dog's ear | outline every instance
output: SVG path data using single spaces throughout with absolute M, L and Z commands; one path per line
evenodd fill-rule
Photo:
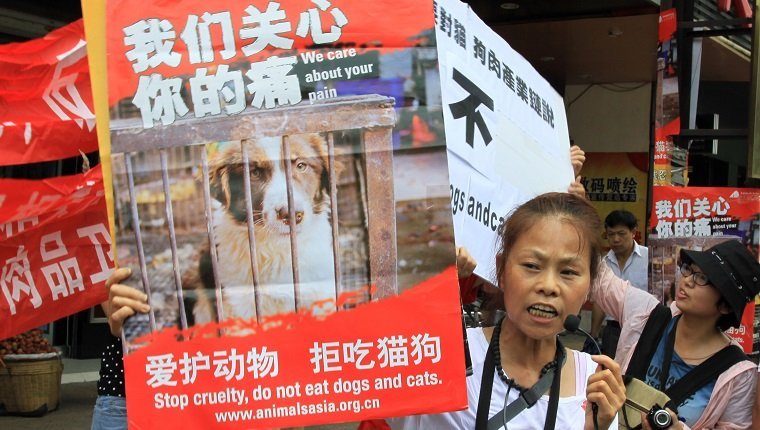
M 230 169 L 234 167 L 228 163 L 229 159 L 224 153 L 220 153 L 209 167 L 209 173 L 210 191 L 211 197 L 220 202 L 225 208 L 229 208 L 231 203 L 231 193 L 229 184 L 230 178 Z

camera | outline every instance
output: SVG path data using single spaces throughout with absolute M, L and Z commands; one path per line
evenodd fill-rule
M 664 408 L 657 404 L 655 404 L 650 410 L 647 414 L 647 420 L 652 428 L 657 430 L 669 428 L 673 423 L 672 418 L 669 412 Z

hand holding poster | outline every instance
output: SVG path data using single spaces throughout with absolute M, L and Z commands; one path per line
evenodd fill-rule
M 495 244 L 496 232 L 504 217 L 515 206 L 539 194 L 550 191 L 566 191 L 573 180 L 569 151 L 569 140 L 563 99 L 538 73 L 530 64 L 487 26 L 463 3 L 457 0 L 436 1 L 436 33 L 442 78 L 443 111 L 446 129 L 451 199 L 457 245 L 466 247 L 478 263 L 475 272 L 481 277 L 494 281 Z
M 244 426 L 280 427 L 449 410 L 465 407 L 463 354 L 446 170 L 442 140 L 417 153 L 395 152 L 398 120 L 424 102 L 427 114 L 418 109 L 409 117 L 419 130 L 427 128 L 426 142 L 434 144 L 440 135 L 441 109 L 429 82 L 438 83 L 430 4 L 388 1 L 367 3 L 293 0 L 277 3 L 182 1 L 167 7 L 137 8 L 134 1 L 114 0 L 107 3 L 108 72 L 116 216 L 116 249 L 120 264 L 134 268 L 132 280 L 149 294 L 152 313 L 132 318 L 124 329 L 129 352 L 125 359 L 128 404 L 130 425 L 139 428 L 218 428 L 234 422 Z

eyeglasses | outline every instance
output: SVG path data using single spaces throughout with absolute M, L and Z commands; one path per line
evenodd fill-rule
M 704 286 L 708 285 L 710 282 L 707 276 L 702 272 L 695 272 L 692 268 L 690 264 L 685 263 L 680 266 L 680 270 L 681 274 L 685 277 L 692 276 L 694 281 L 696 285 Z

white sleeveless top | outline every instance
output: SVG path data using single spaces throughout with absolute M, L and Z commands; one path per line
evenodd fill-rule
M 388 419 L 388 423 L 394 429 L 412 430 L 417 429 L 453 429 L 474 430 L 485 357 L 489 345 L 482 328 L 469 328 L 467 333 L 474 373 L 466 379 L 467 396 L 469 405 L 467 409 L 460 411 L 431 415 L 421 415 Z M 574 396 L 559 398 L 555 429 L 583 429 L 585 421 L 586 395 L 587 378 L 596 371 L 597 365 L 588 354 L 573 350 L 575 369 L 576 392 Z M 534 430 L 543 429 L 548 408 L 549 396 L 544 394 L 531 408 L 524 410 L 508 423 L 509 430 Z M 508 389 L 508 385 L 495 374 L 489 411 L 489 418 L 502 410 L 505 405 L 504 399 Z M 513 388 L 509 393 L 508 404 L 517 398 L 519 391 Z M 609 428 L 617 429 L 616 419 Z

